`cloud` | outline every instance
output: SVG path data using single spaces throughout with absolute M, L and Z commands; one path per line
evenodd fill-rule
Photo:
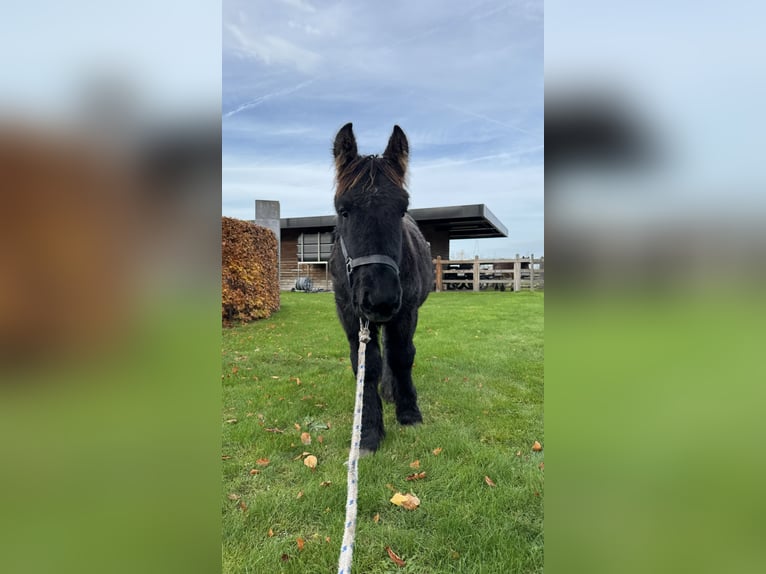
M 314 71 L 321 59 L 320 55 L 308 49 L 301 47 L 282 37 L 269 34 L 251 34 L 243 30 L 237 24 L 227 23 L 226 28 L 234 39 L 240 52 L 247 56 L 261 61 L 268 66 L 289 66 L 303 73 L 310 73 Z

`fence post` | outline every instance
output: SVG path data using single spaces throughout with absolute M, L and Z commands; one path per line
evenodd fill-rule
M 435 288 L 436 292 L 441 292 L 443 287 L 442 282 L 442 260 L 440 255 L 436 258 L 435 281 L 436 281 Z
M 532 252 L 530 255 L 530 267 L 529 265 L 530 273 L 530 291 L 534 291 L 534 255 Z
M 480 256 L 476 255 L 474 260 L 473 267 L 473 291 L 477 293 L 480 289 L 480 274 L 479 257 Z
M 517 252 L 514 262 L 514 292 L 520 291 L 521 281 L 520 282 L 521 276 L 521 268 L 519 256 Z

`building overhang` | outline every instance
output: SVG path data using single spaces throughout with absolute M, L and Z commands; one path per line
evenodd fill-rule
M 426 227 L 439 231 L 446 231 L 450 240 L 455 239 L 473 239 L 507 237 L 508 230 L 484 204 L 467 205 L 413 209 L 408 212 L 421 227 Z M 335 227 L 335 215 L 288 218 L 281 218 L 280 223 L 281 230 L 300 230 L 309 232 L 330 229 Z

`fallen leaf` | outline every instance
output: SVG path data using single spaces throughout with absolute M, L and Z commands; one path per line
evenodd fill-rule
M 323 444 L 324 440 L 323 436 L 321 435 L 320 434 L 317 438 L 317 441 L 321 444 Z
M 544 470 L 544 462 L 542 462 L 539 464 L 539 468 L 542 470 Z
M 418 497 L 411 493 L 404 495 L 398 492 L 389 500 L 394 504 L 402 507 L 408 510 L 412 510 L 416 509 L 420 505 L 420 501 Z
M 380 516 L 377 512 L 373 518 L 373 522 L 375 523 L 379 523 L 380 519 Z
M 237 366 L 235 366 L 231 369 L 231 373 L 234 374 L 236 374 L 238 371 L 239 370 Z
M 251 475 L 256 475 L 260 473 L 260 470 L 254 468 L 249 471 L 250 476 Z
M 299 491 L 296 497 L 298 499 L 302 498 L 304 494 L 303 491 Z
M 440 446 L 432 451 L 434 456 L 438 456 L 442 451 L 443 450 Z
M 233 501 L 238 500 L 241 498 L 240 495 L 239 495 L 235 493 L 231 493 L 227 495 L 228 499 Z
M 417 459 L 409 464 L 410 467 L 414 469 L 418 469 L 420 467 L 420 463 L 419 459 Z
M 247 508 L 247 504 L 242 500 L 240 500 L 238 505 L 241 511 L 246 511 L 248 507 Z
M 301 430 L 301 428 L 300 424 L 296 423 L 294 423 L 294 428 L 299 431 Z
M 222 455 L 222 460 L 229 460 L 233 457 L 232 456 L 228 455 Z
M 312 455 L 308 455 L 304 460 L 304 465 L 313 470 L 316 468 L 318 462 L 316 456 Z
M 247 414 L 246 412 L 246 417 L 250 417 L 253 416 L 254 413 L 250 412 L 248 412 Z
M 274 535 L 273 529 L 271 528 L 269 528 L 268 533 L 268 537 L 273 537 Z
M 284 431 L 278 428 L 274 427 L 275 428 L 267 428 L 263 429 L 267 432 L 276 433 L 284 433 Z
M 520 457 L 522 456 L 522 452 L 520 450 L 516 452 L 516 456 Z
M 536 452 L 538 452 L 542 450 L 542 448 L 541 444 L 537 441 L 535 441 L 532 447 L 532 450 Z
M 326 536 L 325 539 L 326 543 L 331 543 L 331 540 L 329 536 Z
M 310 358 L 311 357 L 313 353 L 312 352 L 308 352 L 307 357 L 308 358 Z
M 285 553 L 281 555 L 281 559 L 284 563 L 285 562 L 289 560 L 289 555 Z
M 451 554 L 451 558 L 454 560 L 456 560 L 460 558 L 460 554 L 456 551 L 452 551 Z
M 496 485 L 494 481 L 488 476 L 485 476 L 484 479 L 485 482 L 488 486 L 492 487 L 496 487 Z
M 400 567 L 404 567 L 406 565 L 405 561 L 400 558 L 390 547 L 391 546 L 386 546 L 386 550 L 390 558 L 396 565 Z
M 424 478 L 426 477 L 426 473 L 427 472 L 423 471 L 421 472 L 412 474 L 406 477 L 406 480 L 409 481 L 419 480 Z
M 264 467 L 269 465 L 270 461 L 268 458 L 261 458 L 256 461 L 256 465 L 260 466 L 264 466 Z
M 299 386 L 301 385 L 301 379 L 296 377 L 296 385 Z
M 230 424 L 237 423 L 237 419 L 235 418 L 230 418 L 232 419 L 228 419 L 224 422 Z
M 298 460 L 310 455 L 310 453 L 304 451 L 299 455 L 293 458 L 293 460 Z
M 303 445 L 310 445 L 311 443 L 311 437 L 309 433 L 304 431 L 301 435 L 301 441 Z
M 320 483 L 321 488 L 322 487 L 328 487 L 333 483 L 330 481 L 324 481 Z
M 301 551 L 303 550 L 305 542 L 303 538 L 299 537 L 298 536 L 297 541 L 298 550 Z
M 279 376 L 271 376 L 272 379 L 279 379 Z

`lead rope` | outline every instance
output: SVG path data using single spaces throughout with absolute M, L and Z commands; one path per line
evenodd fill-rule
M 366 345 L 370 340 L 369 321 L 362 322 L 360 317 L 358 361 L 355 404 L 352 431 L 351 444 L 347 466 L 347 496 L 345 526 L 338 566 L 338 574 L 350 574 L 352 561 L 356 527 L 358 480 L 358 465 L 361 435 Z

